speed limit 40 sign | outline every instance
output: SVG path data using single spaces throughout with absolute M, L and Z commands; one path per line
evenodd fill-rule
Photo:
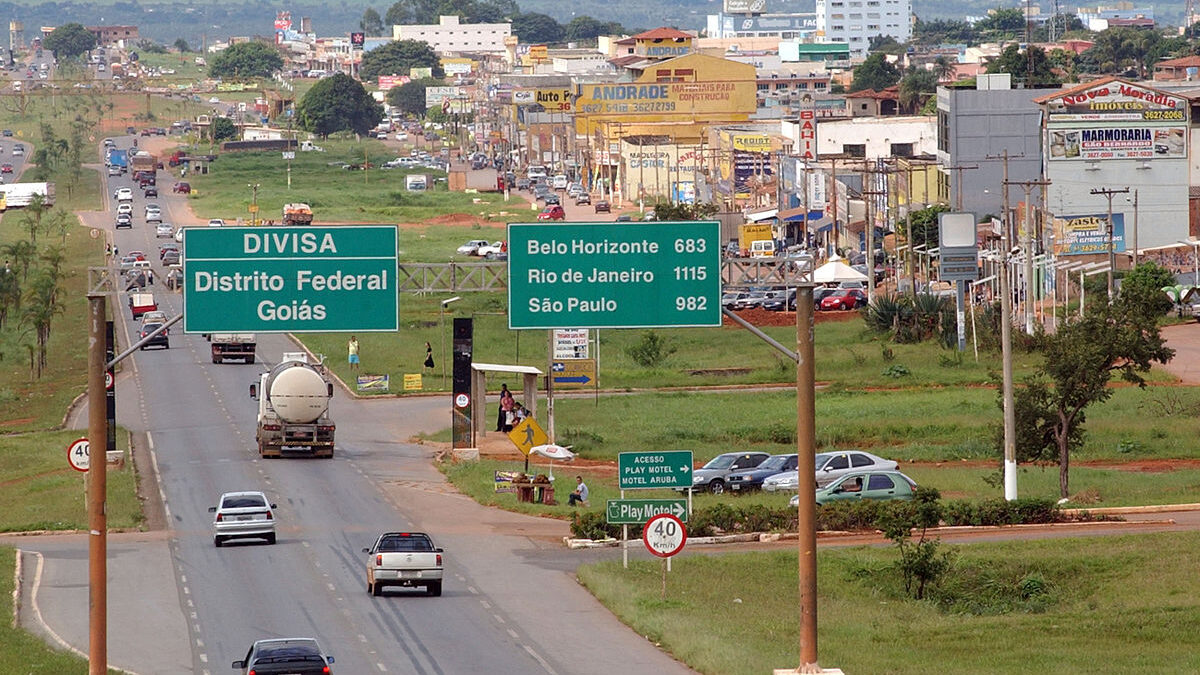
M 80 438 L 69 445 L 67 449 L 68 462 L 73 469 L 82 472 L 88 471 L 90 464 L 90 450 L 88 438 Z
M 680 552 L 683 548 L 687 538 L 686 529 L 682 521 L 675 516 L 668 513 L 664 513 L 655 516 L 647 521 L 643 529 L 643 541 L 648 551 L 655 556 L 666 558 L 673 556 Z

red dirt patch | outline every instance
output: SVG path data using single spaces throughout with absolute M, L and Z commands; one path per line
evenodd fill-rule
M 478 225 L 496 225 L 492 222 L 469 214 L 456 213 L 454 214 L 448 214 L 432 218 L 419 225 L 431 225 L 461 226 L 468 227 Z
M 20 426 L 32 422 L 37 418 L 19 418 L 15 419 L 0 421 L 0 426 Z

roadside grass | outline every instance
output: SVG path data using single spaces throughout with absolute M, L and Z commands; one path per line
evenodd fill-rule
M 526 199 L 514 196 L 506 203 L 500 194 L 473 194 L 447 191 L 444 182 L 436 182 L 433 189 L 423 192 L 408 192 L 405 185 L 405 176 L 416 173 L 432 175 L 444 181 L 446 173 L 427 169 L 347 170 L 329 163 L 361 164 L 366 160 L 377 167 L 396 156 L 397 150 L 372 139 L 356 142 L 332 138 L 320 141 L 326 152 L 297 152 L 291 163 L 291 189 L 287 185 L 288 164 L 277 151 L 221 153 L 206 175 L 189 175 L 187 179 L 194 189 L 189 201 L 196 213 L 206 218 L 217 217 L 232 221 L 238 218 L 249 219 L 249 208 L 253 202 L 253 192 L 247 185 L 258 184 L 257 201 L 261 218 L 280 221 L 283 203 L 304 202 L 313 207 L 315 223 L 420 223 L 446 214 L 461 213 L 485 219 L 503 213 L 511 220 L 533 218 Z
M 0 532 L 16 532 L 38 530 L 86 530 L 88 526 L 85 499 L 86 474 L 71 469 L 66 460 L 66 449 L 71 442 L 83 435 L 80 431 L 62 430 L 0 436 L 0 476 L 4 477 L 4 489 L 0 494 Z M 129 453 L 126 433 L 117 432 L 117 447 L 126 454 L 126 463 L 120 468 L 109 468 L 108 473 L 107 515 L 109 528 L 116 529 L 140 527 L 144 519 L 136 493 L 136 476 Z M 93 450 L 93 458 L 102 456 Z
M 946 671 L 986 674 L 1129 672 L 1184 673 L 1200 671 L 1200 651 L 1179 648 L 1189 626 L 1200 620 L 1200 608 L 1194 575 L 1179 572 L 1191 568 L 1200 533 L 1188 533 L 985 543 L 950 547 L 957 557 L 948 592 L 957 601 L 951 611 L 902 597 L 893 548 L 821 549 L 818 556 L 818 637 L 820 664 L 854 673 L 925 673 Z M 774 668 L 795 668 L 798 661 L 797 553 L 793 552 L 676 556 L 666 580 L 666 599 L 661 599 L 662 563 L 635 561 L 624 571 L 619 560 L 581 566 L 577 575 L 584 585 L 625 623 L 696 670 L 711 675 L 770 672 Z
M 76 674 L 83 675 L 88 672 L 87 659 L 65 651 L 54 649 L 39 637 L 14 625 L 13 602 L 1 602 L 0 607 L 0 661 L 9 664 L 10 672 L 18 672 L 28 675 L 61 675 Z M 14 580 L 16 549 L 8 547 L 0 547 L 0 598 L 12 598 L 15 587 Z M 109 669 L 108 672 L 117 675 L 120 671 Z

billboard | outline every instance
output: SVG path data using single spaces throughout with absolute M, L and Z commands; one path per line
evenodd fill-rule
M 1054 255 L 1092 255 L 1108 253 L 1108 230 L 1106 226 L 1108 218 L 1106 213 L 1099 214 L 1067 215 L 1053 218 L 1054 244 Z M 1124 228 L 1124 213 L 1113 213 L 1113 252 L 1120 253 L 1125 251 Z
M 622 178 L 631 193 L 636 193 L 639 184 L 646 194 L 669 196 L 673 189 L 671 185 L 686 182 L 693 187 L 697 172 L 704 170 L 703 153 L 701 146 L 667 144 L 653 144 L 639 145 L 621 141 L 619 159 L 625 164 Z
M 443 69 L 447 76 L 456 75 L 465 75 L 471 73 L 473 69 L 473 63 L 470 59 L 462 58 L 443 58 L 441 61 Z
M 756 105 L 756 84 L 753 79 L 741 80 L 701 82 L 659 83 L 586 84 L 580 86 L 580 95 L 576 102 L 576 111 L 583 115 L 621 115 L 711 113 L 723 114 L 752 113 Z
M 1118 80 L 1114 80 L 1090 88 L 1061 95 L 1046 102 L 1050 122 L 1065 121 L 1135 121 L 1158 122 L 1182 122 L 1188 120 L 1188 105 L 1186 99 L 1159 90 L 1151 89 Z
M 411 79 L 425 79 L 433 77 L 432 71 L 432 67 L 414 67 L 416 66 L 410 68 L 410 73 L 409 75 Z
M 546 112 L 557 112 L 570 113 L 574 111 L 572 94 L 569 88 L 525 88 L 513 90 L 513 103 L 519 105 L 530 105 L 535 104 L 540 105 Z
M 1097 125 L 1089 127 L 1048 130 L 1048 146 L 1050 150 L 1049 160 L 1149 159 L 1156 158 L 1182 158 L 1186 156 L 1186 142 L 1187 132 L 1185 126 L 1159 126 L 1149 125 L 1112 127 Z
M 379 90 L 387 91 L 394 87 L 404 84 L 411 80 L 406 76 L 386 75 L 379 75 Z
M 455 86 L 439 86 L 435 87 L 427 87 L 425 91 L 426 101 L 426 108 L 440 106 L 442 102 L 448 99 L 454 99 L 464 97 L 463 88 Z
M 728 13 L 749 14 L 766 12 L 766 0 L 723 0 L 723 12 Z

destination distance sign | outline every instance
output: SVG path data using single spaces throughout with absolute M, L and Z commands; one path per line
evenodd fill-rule
M 650 223 L 514 223 L 509 225 L 509 329 L 674 327 L 721 325 L 719 224 L 715 222 L 654 222 Z
M 394 331 L 398 329 L 397 256 L 397 227 L 388 226 L 304 227 L 193 227 L 184 229 L 184 329 L 185 333 Z

